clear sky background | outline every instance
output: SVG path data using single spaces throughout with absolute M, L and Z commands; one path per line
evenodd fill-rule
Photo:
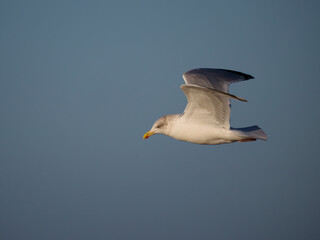
M 0 8 L 0 239 L 160 239 L 220 239 L 273 240 L 320 239 L 320 159 L 320 127 L 319 96 L 320 86 L 320 1 L 79 1 L 2 1 Z M 182 73 L 197 67 L 224 68 L 240 71 L 256 76 L 253 80 L 235 84 L 230 89 L 231 93 L 247 99 L 248 103 L 232 101 L 232 127 L 245 127 L 257 124 L 268 134 L 269 141 L 206 146 L 177 141 L 166 136 L 156 135 L 143 142 L 142 137 L 156 119 L 166 114 L 182 113 L 186 104 L 185 96 L 179 87 L 183 82 Z

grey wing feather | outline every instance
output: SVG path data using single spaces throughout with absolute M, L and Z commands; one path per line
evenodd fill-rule
M 191 84 L 209 88 L 218 90 L 227 93 L 229 89 L 229 85 L 236 82 L 249 80 L 254 78 L 253 76 L 243 73 L 231 70 L 221 69 L 201 68 L 197 68 L 199 69 L 194 69 L 187 72 L 182 75 L 186 83 L 187 84 Z
M 230 129 L 230 113 L 229 98 L 232 97 L 231 95 L 215 90 L 208 88 L 195 85 L 187 84 L 179 86 L 183 91 L 187 97 L 188 103 L 184 112 L 184 117 L 202 122 L 202 124 L 211 123 L 218 125 L 226 129 Z

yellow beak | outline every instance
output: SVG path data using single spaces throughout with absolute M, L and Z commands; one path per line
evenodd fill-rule
M 154 132 L 149 131 L 144 134 L 143 139 L 147 139 L 148 138 L 152 135 L 156 133 Z

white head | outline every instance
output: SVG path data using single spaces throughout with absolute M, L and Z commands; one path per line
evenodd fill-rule
M 166 115 L 158 119 L 153 125 L 151 129 L 151 130 L 144 134 L 143 139 L 147 139 L 148 138 L 152 135 L 157 134 L 161 134 L 170 135 L 168 134 L 176 119 L 177 119 L 182 115 L 178 114 L 173 114 L 175 115 Z

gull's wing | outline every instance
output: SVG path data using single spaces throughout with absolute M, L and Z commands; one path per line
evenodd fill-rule
M 186 120 L 191 121 L 195 121 L 200 122 L 203 124 L 213 124 L 226 129 L 230 129 L 230 98 L 234 98 L 243 101 L 247 101 L 245 100 L 230 94 L 217 90 L 199 86 L 190 84 L 185 84 L 180 86 L 187 98 L 188 103 L 184 112 L 183 116 Z
M 183 78 L 186 84 L 191 84 L 209 88 L 218 90 L 223 92 L 228 93 L 228 89 L 230 84 L 241 81 L 249 80 L 254 78 L 253 76 L 243 73 L 235 71 L 222 69 L 199 68 L 198 69 L 194 69 L 187 72 L 183 74 Z

